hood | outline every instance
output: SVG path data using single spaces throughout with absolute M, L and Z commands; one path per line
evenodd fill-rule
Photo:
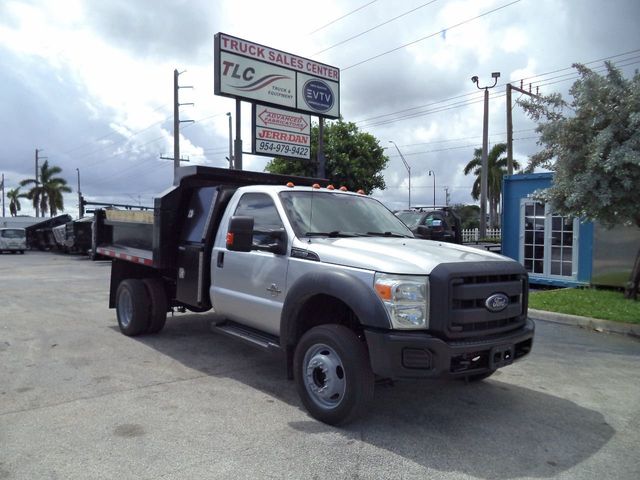
M 310 241 L 297 239 L 295 246 L 316 253 L 322 262 L 331 263 L 346 266 L 389 273 L 420 275 L 430 274 L 435 267 L 442 263 L 448 263 L 513 260 L 509 258 L 475 248 L 449 243 L 411 238 L 357 237 L 349 238 L 311 238 Z

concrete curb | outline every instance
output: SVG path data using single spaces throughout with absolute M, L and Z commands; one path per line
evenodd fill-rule
M 553 312 L 537 310 L 529 308 L 529 316 L 535 320 L 540 320 L 567 325 L 577 326 L 599 332 L 613 333 L 626 335 L 638 338 L 640 338 L 640 325 L 605 320 Z

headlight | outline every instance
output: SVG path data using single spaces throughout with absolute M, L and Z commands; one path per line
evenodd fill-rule
M 374 288 L 386 307 L 392 322 L 393 328 L 400 329 L 423 329 L 429 327 L 429 298 L 428 277 L 418 276 L 411 276 L 376 273 L 374 281 Z

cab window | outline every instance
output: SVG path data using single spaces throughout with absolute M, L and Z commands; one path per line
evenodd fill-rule
M 236 216 L 248 216 L 254 218 L 254 230 L 258 232 L 254 233 L 253 245 L 266 245 L 272 242 L 272 238 L 268 233 L 269 231 L 284 230 L 284 225 L 277 211 L 275 204 L 269 195 L 262 193 L 246 193 L 240 199 L 234 214 Z

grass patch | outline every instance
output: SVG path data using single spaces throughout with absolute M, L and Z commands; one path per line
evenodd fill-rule
M 568 288 L 566 289 L 539 291 L 531 291 L 529 298 L 529 307 L 535 309 L 582 316 L 594 318 L 630 323 L 640 324 L 640 301 L 626 300 L 622 292 L 610 290 L 590 288 Z

